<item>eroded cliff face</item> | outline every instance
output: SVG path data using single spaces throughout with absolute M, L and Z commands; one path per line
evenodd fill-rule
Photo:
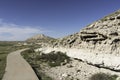
M 59 47 L 60 46 L 68 48 L 76 48 L 89 49 L 90 51 L 95 53 L 98 54 L 102 53 L 103 54 L 109 54 L 120 55 L 120 10 L 119 10 L 114 13 L 104 17 L 104 18 L 101 19 L 89 25 L 83 29 L 79 32 L 68 36 L 63 38 L 57 42 L 55 43 L 54 44 L 55 47 Z
M 66 53 L 71 57 L 77 58 L 80 59 L 85 62 L 89 64 L 96 65 L 100 67 L 108 68 L 108 69 L 120 71 L 120 38 L 120 10 L 119 10 L 115 12 L 114 13 L 104 17 L 104 18 L 101 19 L 96 21 L 93 23 L 87 26 L 79 32 L 65 37 L 61 39 L 60 39 L 53 44 L 54 49 L 55 48 L 57 47 L 59 51 L 61 46 L 63 49 L 60 51 L 64 51 L 64 48 L 67 49 Z M 74 49 L 76 50 L 73 50 Z

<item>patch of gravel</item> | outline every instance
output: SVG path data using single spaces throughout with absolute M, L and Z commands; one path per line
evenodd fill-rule
M 71 62 L 67 64 L 62 66 L 52 67 L 53 68 L 48 67 L 44 67 L 44 71 L 43 72 L 47 75 L 51 77 L 55 80 L 89 80 L 89 78 L 93 75 L 97 73 L 101 73 L 100 72 L 114 75 L 117 74 L 115 75 L 119 74 L 118 75 L 120 74 L 119 72 L 115 72 L 110 70 L 96 67 L 83 62 L 78 60 L 72 59 L 72 61 Z

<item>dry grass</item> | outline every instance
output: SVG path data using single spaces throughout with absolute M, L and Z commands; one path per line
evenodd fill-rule
M 116 80 L 116 79 L 118 76 L 117 75 L 113 75 L 102 73 L 96 73 L 98 74 L 94 74 L 90 79 L 91 80 Z

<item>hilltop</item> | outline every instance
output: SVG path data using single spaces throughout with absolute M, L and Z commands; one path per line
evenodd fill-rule
M 32 37 L 27 39 L 26 42 L 30 43 L 34 43 L 42 46 L 49 46 L 50 45 L 57 40 L 57 39 L 47 36 L 43 34 L 38 34 Z

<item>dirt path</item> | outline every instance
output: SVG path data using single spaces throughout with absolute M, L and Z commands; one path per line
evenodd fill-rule
M 21 51 L 26 50 L 24 49 L 20 50 L 10 53 L 7 57 L 7 60 L 6 71 L 2 80 L 39 80 L 36 75 L 32 68 L 31 67 L 23 58 L 20 54 Z

